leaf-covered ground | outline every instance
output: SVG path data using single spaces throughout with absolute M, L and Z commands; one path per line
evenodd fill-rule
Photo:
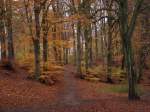
M 74 68 L 69 65 L 64 67 L 64 72 L 63 72 L 56 76 L 59 80 L 56 84 L 52 86 L 48 86 L 32 80 L 30 80 L 26 78 L 28 74 L 25 70 L 19 69 L 15 71 L 10 72 L 5 70 L 0 70 L 0 112 L 148 112 L 150 109 L 150 87 L 149 85 L 143 86 L 142 85 L 142 89 L 144 86 L 144 93 L 142 93 L 142 96 L 140 101 L 129 102 L 127 98 L 127 93 L 121 91 L 117 92 L 116 90 L 112 90 L 112 88 L 118 86 L 118 85 L 113 84 L 113 85 L 102 83 L 96 83 L 90 82 L 83 80 L 81 80 L 75 77 Z

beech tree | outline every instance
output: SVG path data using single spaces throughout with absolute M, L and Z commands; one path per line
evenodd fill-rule
M 128 76 L 129 90 L 129 94 L 128 92 L 129 99 L 134 100 L 134 99 L 138 99 L 139 97 L 137 91 L 137 75 L 136 70 L 134 66 L 134 57 L 132 45 L 132 41 L 131 41 L 133 36 L 134 28 L 135 30 L 136 21 L 140 11 L 141 5 L 142 7 L 143 0 L 136 0 L 135 3 L 133 12 L 131 16 L 131 20 L 129 20 L 129 16 L 128 11 L 129 13 L 128 7 L 129 1 L 127 0 L 120 0 L 118 1 L 117 1 L 119 8 L 118 14 L 119 18 L 120 26 L 121 37 L 123 41 L 123 46 L 125 54 L 126 69 L 127 71 Z
M 48 19 L 48 15 L 50 4 L 51 6 L 51 1 L 47 1 L 44 5 L 43 3 L 42 10 L 42 15 L 43 13 L 42 18 L 42 23 L 43 37 L 43 61 L 46 62 L 48 61 L 48 33 L 50 28 L 50 24 Z
M 4 0 L 2 0 L 0 6 L 0 37 L 1 51 L 1 59 L 3 63 L 4 59 L 6 59 L 6 40 L 5 27 L 6 27 L 5 24 L 5 13 Z
M 8 59 L 11 66 L 14 59 L 14 50 L 13 35 L 13 28 L 12 24 L 13 26 L 12 19 L 12 0 L 7 0 L 5 1 L 6 7 L 6 17 L 5 15 L 6 19 L 6 23 L 7 35 L 7 39 L 8 53 Z
M 26 16 L 27 20 L 30 33 L 30 35 L 31 35 L 34 47 L 34 51 L 35 63 L 35 69 L 34 74 L 35 72 L 35 78 L 38 79 L 39 79 L 39 78 L 41 74 L 41 68 L 40 70 L 41 64 L 41 60 L 40 56 L 41 56 L 40 48 L 41 50 L 40 46 L 41 30 L 41 25 L 40 18 L 41 20 L 40 16 L 42 8 L 45 4 L 48 1 L 46 0 L 42 0 L 44 1 L 37 0 L 29 1 L 24 0 L 25 9 L 26 13 Z M 35 35 L 33 31 L 33 30 L 33 26 L 35 29 Z M 43 37 L 46 38 L 48 37 Z M 34 16 L 33 14 L 34 12 Z M 44 36 L 46 36 L 45 34 Z

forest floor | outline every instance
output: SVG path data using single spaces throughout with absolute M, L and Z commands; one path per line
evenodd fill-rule
M 128 93 L 120 93 L 110 92 L 112 91 L 107 92 L 101 91 L 106 89 L 107 88 L 117 86 L 117 84 L 108 84 L 99 82 L 97 83 L 90 82 L 76 78 L 74 67 L 70 65 L 68 65 L 64 67 L 64 71 L 59 76 L 58 74 L 59 82 L 52 86 L 48 86 L 32 80 L 27 79 L 27 74 L 28 74 L 25 70 L 19 69 L 13 72 L 12 70 L 12 72 L 5 70 L 0 69 L 0 112 L 150 112 L 150 85 L 141 86 L 147 91 L 141 96 L 141 100 L 137 101 L 128 101 L 127 94 Z

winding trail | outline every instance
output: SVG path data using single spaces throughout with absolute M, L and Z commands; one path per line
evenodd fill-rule
M 75 77 L 74 74 L 73 70 L 75 69 L 71 66 L 69 65 L 67 65 L 65 66 L 64 77 L 64 86 L 61 91 L 62 91 L 59 96 L 60 97 L 59 100 L 58 104 L 63 105 L 72 105 L 70 106 L 80 105 L 81 102 L 78 94 L 78 90 L 76 81 L 74 77 Z

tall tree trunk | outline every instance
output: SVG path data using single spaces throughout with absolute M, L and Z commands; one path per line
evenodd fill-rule
M 107 51 L 107 79 L 108 83 L 112 83 L 112 33 L 111 29 L 112 21 L 109 17 L 108 19 L 108 38 Z M 108 12 L 108 15 L 111 16 L 110 12 Z
M 40 41 L 38 40 L 34 40 L 33 44 L 34 42 L 34 50 L 35 64 L 35 69 L 34 74 L 35 72 L 35 78 L 38 80 L 41 74 L 40 65 Z
M 128 0 L 121 0 L 119 3 L 119 12 L 120 28 L 121 35 L 123 42 L 124 47 L 123 45 L 123 47 L 125 50 L 126 69 L 128 74 L 128 81 L 129 89 L 128 96 L 130 100 L 134 100 L 139 98 L 136 87 L 137 85 L 137 75 L 134 64 L 134 57 L 132 47 L 132 43 L 131 39 L 132 41 L 133 32 L 135 28 L 136 22 L 141 6 L 143 2 L 143 0 L 136 0 L 135 6 L 133 12 L 130 22 L 129 24 L 128 17 Z
M 133 69 L 134 65 L 134 61 L 132 48 L 131 41 L 132 40 L 129 40 L 125 42 L 125 50 L 126 54 L 125 55 L 126 63 L 127 67 L 126 65 L 128 76 L 129 89 L 129 93 L 128 96 L 129 94 L 129 99 L 135 99 L 139 98 L 138 95 L 136 88 L 137 90 L 137 75 L 134 68 Z
M 1 54 L 1 59 L 3 63 L 4 59 L 6 59 L 6 40 L 5 27 L 5 23 L 4 19 L 5 15 L 4 0 L 1 0 L 0 7 L 0 38 L 1 48 L 1 52 L 0 50 Z
M 1 50 L 1 57 L 2 63 L 6 58 L 6 40 L 4 39 L 6 39 L 5 35 L 3 31 L 1 32 L 0 30 L 1 35 L 0 36 Z
M 91 28 L 91 24 L 89 24 L 85 26 L 84 29 L 85 44 L 85 63 L 86 73 L 88 70 L 88 68 L 92 66 L 93 59 L 92 54 L 92 41 Z
M 48 61 L 48 37 L 47 33 L 43 35 L 43 61 L 46 62 Z
M 38 79 L 39 79 L 41 73 L 40 68 L 40 10 L 39 3 L 36 1 L 34 1 L 34 9 L 35 23 L 35 36 L 33 44 L 34 42 L 34 48 L 35 62 L 35 78 Z
M 112 83 L 112 41 L 111 32 L 109 32 L 108 35 L 108 40 L 107 53 L 107 81 L 110 83 Z
M 82 75 L 81 66 L 81 41 L 80 43 L 81 39 L 80 36 L 81 38 L 81 23 L 82 22 L 78 21 L 77 26 L 77 71 L 79 75 Z
M 48 20 L 47 15 L 48 11 L 46 7 L 47 6 L 43 6 L 43 16 L 42 20 L 43 18 L 42 22 L 43 36 L 43 61 L 46 62 L 47 62 L 48 58 L 48 30 L 49 32 Z
M 76 64 L 76 36 L 75 32 L 74 25 L 72 26 L 73 28 L 73 39 L 74 37 L 73 44 L 73 62 L 75 66 Z
M 98 44 L 98 40 L 97 27 L 96 22 L 95 24 L 95 56 L 96 58 L 95 59 L 97 60 L 99 55 Z
M 89 65 L 89 39 L 88 30 L 86 26 L 84 30 L 85 44 L 85 65 L 86 73 L 88 71 Z
M 14 50 L 13 37 L 12 22 L 12 0 L 6 0 L 6 11 L 7 15 L 6 13 L 7 18 L 6 16 L 7 20 L 6 18 L 7 22 L 6 25 L 7 23 L 7 42 L 8 46 L 7 44 L 8 48 L 8 59 L 11 66 L 14 60 Z
M 92 54 L 93 47 L 92 42 L 93 44 L 92 39 L 92 30 L 90 25 L 89 34 L 90 32 L 89 37 L 89 67 L 92 67 L 93 63 L 93 52 Z

